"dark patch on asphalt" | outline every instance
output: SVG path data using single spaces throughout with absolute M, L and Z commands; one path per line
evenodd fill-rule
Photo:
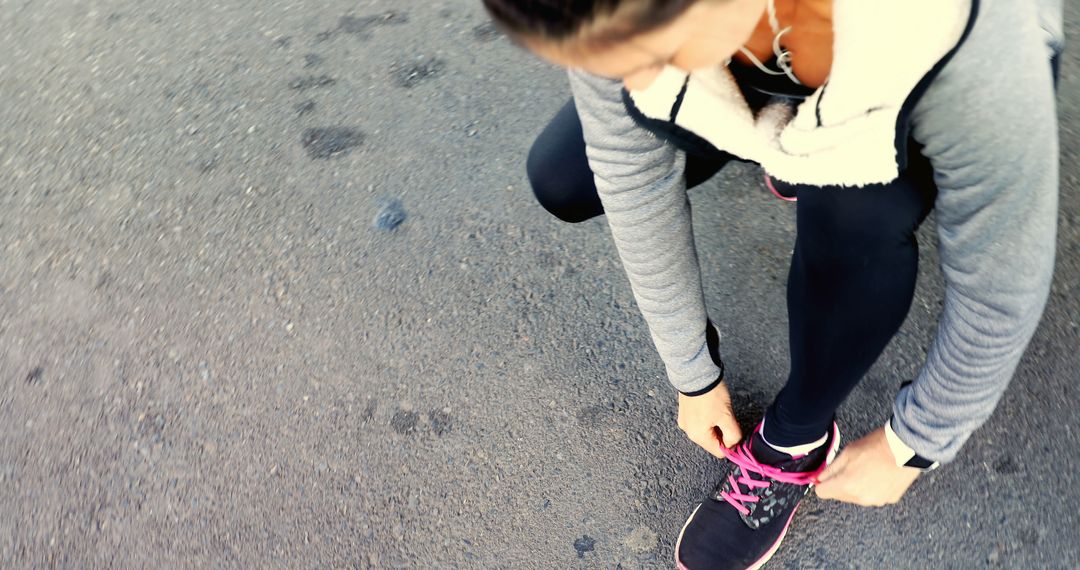
M 834 562 L 830 558 L 826 549 L 822 547 L 818 547 L 812 555 L 813 567 L 826 568 L 835 566 Z
M 391 231 L 395 229 L 403 223 L 407 217 L 407 215 L 403 208 L 402 203 L 397 198 L 386 201 L 376 216 L 374 222 L 374 226 L 378 229 L 385 231 Z
M 344 127 L 307 128 L 302 134 L 301 143 L 312 159 L 326 159 L 343 156 L 362 143 L 364 139 L 363 133 L 355 129 Z
M 373 399 L 369 401 L 361 415 L 361 422 L 365 422 L 372 419 L 377 409 L 377 400 Z
M 732 390 L 733 406 L 737 420 L 741 426 L 754 426 L 764 416 L 765 410 L 771 402 L 770 396 L 764 392 L 758 391 L 750 391 Z
M 1020 530 L 1018 534 L 1020 541 L 1027 546 L 1036 546 L 1042 541 L 1045 530 L 1029 527 Z
M 432 430 L 436 435 L 441 436 L 452 430 L 452 417 L 448 414 L 441 410 L 431 410 L 428 415 L 428 419 Z
M 296 105 L 295 110 L 298 116 L 302 116 L 314 111 L 316 108 L 316 102 L 313 100 L 307 100 Z
M 1019 464 L 1014 460 L 1012 456 L 1005 456 L 994 463 L 993 468 L 998 474 L 1011 475 L 1018 473 L 1021 469 Z
M 364 40 L 369 39 L 373 29 L 386 26 L 406 24 L 409 20 L 408 14 L 391 10 L 378 15 L 362 16 L 356 16 L 348 15 L 340 17 L 336 28 L 318 33 L 315 37 L 317 42 L 329 40 L 339 33 L 349 34 Z
M 304 55 L 304 68 L 311 68 L 320 65 L 324 62 L 324 58 L 320 55 L 316 53 L 308 53 Z
M 198 171 L 203 174 L 207 174 L 215 170 L 217 166 L 219 161 L 219 157 L 213 156 L 215 157 L 210 157 L 203 160 L 198 163 L 197 168 Z
M 280 36 L 274 40 L 274 45 L 279 48 L 288 48 L 290 45 L 292 40 L 291 36 Z
M 162 439 L 166 421 L 163 415 L 159 413 L 154 414 L 146 414 L 140 417 L 138 422 L 137 431 L 140 440 L 151 443 L 159 443 Z
M 472 34 L 475 40 L 484 43 L 490 42 L 499 39 L 503 34 L 493 22 L 486 22 L 475 26 L 472 30 Z
M 600 423 L 609 412 L 609 408 L 598 404 L 579 409 L 576 415 L 579 424 L 585 427 L 593 427 Z
M 594 551 L 595 545 L 595 540 L 591 537 L 587 535 L 583 535 L 582 537 L 574 541 L 573 545 L 576 551 L 579 559 L 584 558 L 585 553 Z
M 43 378 L 44 371 L 43 367 L 37 366 L 28 373 L 25 378 L 25 383 L 33 385 L 39 384 Z
M 410 89 L 414 87 L 441 75 L 445 68 L 445 62 L 437 58 L 421 59 L 411 64 L 394 64 L 391 69 L 391 73 L 393 77 L 395 84 L 401 88 Z
M 342 32 L 367 38 L 372 28 L 390 25 L 401 25 L 408 22 L 408 13 L 388 11 L 379 15 L 358 17 L 356 16 L 343 16 L 339 19 L 338 30 Z
M 400 434 L 405 435 L 411 435 L 414 431 L 419 418 L 419 414 L 412 411 L 397 410 L 393 416 L 390 423 L 393 429 Z
M 290 89 L 301 91 L 316 88 L 328 87 L 337 83 L 335 78 L 325 75 L 316 75 L 292 78 L 288 85 Z

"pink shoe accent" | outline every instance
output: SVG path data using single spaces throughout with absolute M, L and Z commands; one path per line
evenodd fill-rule
M 770 192 L 776 197 L 784 201 L 791 202 L 796 202 L 798 197 L 788 197 L 784 196 L 777 191 L 773 184 L 770 176 L 766 173 L 764 175 L 765 183 Z

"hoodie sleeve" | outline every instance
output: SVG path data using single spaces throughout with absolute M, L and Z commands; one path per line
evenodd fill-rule
M 630 282 L 638 306 L 648 326 L 653 342 L 665 365 L 669 381 L 680 392 L 691 394 L 707 391 L 722 379 L 722 366 L 715 349 L 718 340 L 711 331 L 707 342 L 707 317 L 691 223 L 691 212 L 684 179 L 685 154 L 638 126 L 627 113 L 622 102 L 621 83 L 573 69 L 568 75 L 583 129 L 587 156 L 613 239 Z
M 1018 0 L 984 0 L 968 37 L 913 109 L 913 133 L 933 165 L 939 193 L 936 202 L 940 255 L 946 286 L 943 312 L 925 364 L 914 382 L 902 388 L 894 403 L 892 425 L 898 437 L 922 457 L 941 462 L 952 460 L 971 434 L 988 419 L 1002 396 L 1040 320 L 1049 292 L 1054 261 L 1059 177 L 1056 108 L 1050 61 L 1055 49 L 1041 15 L 1029 3 Z

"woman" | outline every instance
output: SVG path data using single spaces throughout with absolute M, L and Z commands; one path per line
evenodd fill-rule
M 536 140 L 527 167 L 540 204 L 564 221 L 577 222 L 605 213 L 635 296 L 678 397 L 680 428 L 705 450 L 729 461 L 718 487 L 691 513 L 675 545 L 679 568 L 757 568 L 778 548 L 801 498 L 816 483 L 818 495 L 864 505 L 895 503 L 922 471 L 948 461 L 996 406 L 1039 320 L 1048 295 L 1054 258 L 1058 178 L 1054 78 L 1061 47 L 1061 0 L 880 0 L 483 0 L 491 16 L 515 41 L 546 60 L 568 68 L 574 97 Z M 732 159 L 761 164 L 768 186 L 781 198 L 797 201 L 797 235 L 788 282 L 791 375 L 753 432 L 744 438 L 732 412 L 716 329 L 706 315 L 686 193 Z M 946 294 L 936 338 L 918 378 L 899 389 L 890 419 L 833 459 L 840 443 L 834 412 L 900 328 L 911 304 L 918 265 L 915 231 L 931 209 L 936 209 Z

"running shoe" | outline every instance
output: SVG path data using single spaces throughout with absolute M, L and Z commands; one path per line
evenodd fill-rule
M 749 437 L 728 452 L 726 466 L 720 482 L 712 493 L 694 509 L 681 531 L 675 547 L 675 557 L 679 570 L 748 570 L 760 568 L 774 555 L 783 539 L 800 502 L 835 456 L 841 439 L 835 421 L 824 444 L 805 455 L 792 456 L 770 448 L 761 435 L 761 423 Z

